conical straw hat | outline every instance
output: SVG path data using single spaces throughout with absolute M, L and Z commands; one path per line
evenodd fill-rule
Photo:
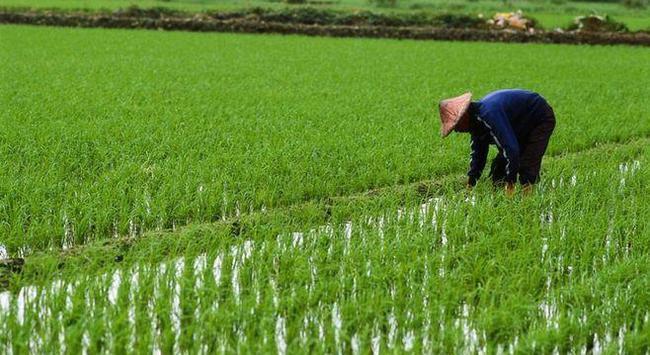
M 460 119 L 467 111 L 471 102 L 471 92 L 468 92 L 462 95 L 440 101 L 439 105 L 439 109 L 441 121 L 441 135 L 444 139 L 454 128 Z

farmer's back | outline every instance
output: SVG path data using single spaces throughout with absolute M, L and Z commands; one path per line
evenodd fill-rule
M 542 96 L 536 93 L 530 91 L 518 89 L 506 89 L 492 92 L 478 101 L 478 117 L 501 117 L 509 121 L 518 138 L 526 136 L 534 126 L 542 120 L 548 113 L 548 105 Z

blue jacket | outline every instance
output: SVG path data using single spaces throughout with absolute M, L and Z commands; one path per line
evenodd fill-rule
M 524 139 L 528 134 L 544 117 L 545 108 L 547 104 L 543 97 L 536 93 L 518 89 L 509 89 L 492 92 L 477 102 L 472 103 L 470 110 L 471 158 L 470 167 L 468 173 L 470 184 L 475 184 L 484 169 L 490 144 L 495 144 L 506 159 L 506 182 L 515 183 L 519 169 L 521 145 L 525 143 Z

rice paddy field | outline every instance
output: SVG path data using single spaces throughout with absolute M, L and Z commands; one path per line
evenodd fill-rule
M 650 87 L 650 48 L 628 47 L 430 42 L 285 36 L 0 26 L 0 258 L 23 257 L 23 273 L 7 273 L 0 294 L 0 353 L 180 353 L 626 353 L 650 352 L 650 243 L 648 189 L 650 157 Z M 506 197 L 484 180 L 472 191 L 465 190 L 463 176 L 469 160 L 468 136 L 456 135 L 440 140 L 436 101 L 471 89 L 478 98 L 496 88 L 519 87 L 540 92 L 554 107 L 558 121 L 544 164 L 543 180 L 531 196 Z

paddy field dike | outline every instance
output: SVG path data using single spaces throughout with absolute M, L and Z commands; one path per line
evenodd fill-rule
M 621 46 L 585 46 L 422 41 L 62 28 L 2 25 L 0 33 L 0 191 L 0 259 L 24 259 L 20 273 L 0 264 L 0 353 L 126 352 L 255 353 L 529 353 L 647 353 L 650 349 L 649 203 L 650 127 L 650 48 Z M 469 136 L 455 135 L 441 140 L 436 101 L 471 89 L 477 98 L 495 89 L 512 86 L 540 92 L 556 110 L 557 124 L 544 164 L 542 181 L 532 196 L 507 198 L 486 180 L 468 192 L 463 181 L 469 158 Z

